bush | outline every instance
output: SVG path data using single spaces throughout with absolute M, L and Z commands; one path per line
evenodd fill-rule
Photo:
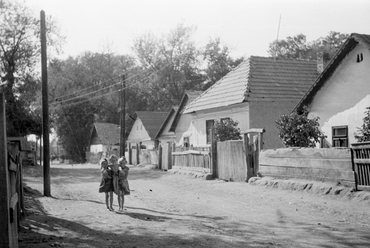
M 363 142 L 370 141 L 370 107 L 367 107 L 365 112 L 365 116 L 363 119 L 363 123 L 361 127 L 357 128 L 360 134 L 359 135 L 355 135 L 356 140 L 359 142 Z
M 308 111 L 306 107 L 304 107 L 302 113 L 294 112 L 288 115 L 282 115 L 276 122 L 277 127 L 279 130 L 279 136 L 282 140 L 283 144 L 288 147 L 315 147 L 315 143 L 320 142 L 319 137 L 323 135 L 323 134 L 319 128 L 319 122 L 318 124 L 319 116 L 312 119 L 308 119 Z
M 241 138 L 240 128 L 237 127 L 238 123 L 238 122 L 231 119 L 232 118 L 228 118 L 226 119 L 222 119 L 221 121 L 217 120 L 215 121 L 214 126 L 215 137 L 216 141 L 236 140 L 240 140 Z

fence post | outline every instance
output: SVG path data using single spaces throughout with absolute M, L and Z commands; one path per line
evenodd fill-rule
M 132 150 L 131 143 L 128 143 L 128 163 L 131 164 L 132 164 Z
M 140 147 L 139 144 L 136 144 L 136 162 L 137 164 L 135 165 L 139 165 L 140 163 L 139 159 L 140 155 L 139 157 L 140 151 L 139 152 Z
M 163 146 L 159 145 L 158 160 L 158 167 L 161 171 L 162 167 L 162 147 Z
M 213 178 L 217 178 L 218 176 L 217 157 L 217 142 L 215 138 L 214 129 L 213 127 L 210 131 L 211 131 L 211 173 L 213 177 Z

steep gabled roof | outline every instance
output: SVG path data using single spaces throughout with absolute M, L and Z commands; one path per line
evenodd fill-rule
M 157 133 L 155 137 L 156 138 L 157 138 L 162 135 L 162 133 L 164 130 L 167 124 L 173 115 L 178 111 L 179 107 L 175 106 L 173 106 L 167 115 L 166 119 L 165 119 Z M 169 131 L 171 131 L 170 129 Z
M 251 56 L 237 67 L 217 82 L 189 105 L 185 109 L 184 113 L 189 113 L 202 110 L 229 106 L 247 101 L 298 101 L 307 91 L 318 75 L 317 70 L 317 65 L 316 61 L 278 59 L 265 57 Z
M 95 130 L 98 137 L 102 145 L 110 145 L 119 144 L 120 142 L 120 126 L 116 124 L 108 123 L 94 123 L 93 131 L 92 134 L 93 134 Z
M 142 111 L 137 111 L 136 114 L 138 118 L 142 121 L 142 123 L 151 139 L 154 139 L 156 136 L 166 118 L 168 114 L 168 112 L 160 112 Z
M 203 91 L 192 91 L 186 90 L 182 98 L 179 106 L 177 111 L 176 111 L 174 119 L 169 130 L 174 132 L 179 121 L 181 115 L 184 111 L 186 107 L 187 106 L 198 97 L 202 94 Z
M 318 78 L 315 81 L 294 109 L 293 111 L 297 110 L 300 111 L 305 106 L 309 105 L 312 101 L 317 92 L 318 92 L 331 76 L 347 55 L 359 44 L 361 44 L 369 49 L 370 49 L 370 35 L 353 33 L 340 48 L 335 55 L 330 61 Z

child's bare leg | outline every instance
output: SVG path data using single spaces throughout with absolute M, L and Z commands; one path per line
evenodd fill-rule
M 105 201 L 107 209 L 110 209 L 109 204 L 109 195 L 107 191 L 105 194 Z
M 121 207 L 123 211 L 124 203 L 124 192 L 122 191 L 121 201 L 122 207 Z
M 110 200 L 110 209 L 113 210 L 113 192 L 111 192 L 113 191 L 109 192 Z
M 119 210 L 121 210 L 121 200 L 120 191 L 117 196 L 119 206 Z

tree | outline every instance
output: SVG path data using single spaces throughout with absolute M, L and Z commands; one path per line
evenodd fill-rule
M 93 122 L 94 118 L 95 107 L 88 101 L 84 101 L 83 103 L 79 103 L 75 105 L 70 104 L 64 107 L 62 103 L 58 106 L 57 116 L 55 116 L 56 120 L 56 128 L 57 134 L 61 143 L 67 154 L 67 157 L 79 163 L 83 163 L 86 162 L 86 148 L 89 144 L 89 140 L 91 132 L 91 126 Z
M 135 67 L 134 60 L 131 56 L 116 55 L 109 53 L 96 53 L 86 52 L 75 58 L 71 57 L 64 60 L 52 60 L 49 66 L 49 80 L 50 102 L 53 124 L 68 156 L 79 161 L 83 161 L 85 157 L 85 148 L 88 144 L 88 139 L 94 122 L 104 122 L 120 124 L 120 105 L 119 94 L 122 87 L 122 75 L 126 73 L 128 78 L 126 82 L 126 95 L 131 99 L 127 101 L 126 107 L 128 115 L 126 118 L 126 130 L 130 130 L 131 119 L 128 116 L 133 113 L 135 107 L 134 96 L 137 92 L 133 90 L 136 86 L 133 75 Z
M 40 134 L 41 126 L 34 108 L 31 107 L 33 102 L 36 100 L 37 92 L 40 88 L 36 67 L 40 57 L 40 34 L 39 21 L 25 5 L 17 1 L 4 0 L 0 2 L 0 73 L 1 81 L 6 83 L 4 91 L 6 102 L 7 134 L 10 136 L 22 136 L 32 133 Z M 58 47 L 63 38 L 59 35 L 56 23 L 49 18 L 47 23 L 48 47 Z
M 363 142 L 370 141 L 370 107 L 367 107 L 365 112 L 365 116 L 363 119 L 363 123 L 361 127 L 357 128 L 359 132 L 359 134 L 354 136 L 358 142 Z
M 274 57 L 290 59 L 302 59 L 317 60 L 317 52 L 323 52 L 323 58 L 325 64 L 333 57 L 340 47 L 345 41 L 349 36 L 348 34 L 342 34 L 338 32 L 330 31 L 328 35 L 324 37 L 311 42 L 307 42 L 305 35 L 299 34 L 293 37 L 288 37 L 284 40 L 276 40 L 270 43 L 268 52 L 270 56 Z
M 240 140 L 241 138 L 240 128 L 236 127 L 238 126 L 238 122 L 233 120 L 230 118 L 220 120 L 216 120 L 214 124 L 214 129 L 216 141 L 236 140 Z
M 282 140 L 283 144 L 288 147 L 315 147 L 315 143 L 319 142 L 319 137 L 323 135 L 319 127 L 319 116 L 312 119 L 308 119 L 308 111 L 306 107 L 303 107 L 302 113 L 294 112 L 288 115 L 282 115 L 276 122 L 277 127 L 279 130 L 279 136 Z
M 207 82 L 203 88 L 203 91 L 207 89 L 223 77 L 235 67 L 241 63 L 244 58 L 242 57 L 234 60 L 230 55 L 229 49 L 226 45 L 222 45 L 219 37 L 214 39 L 210 39 L 203 52 L 203 58 L 207 64 L 205 71 L 207 80 Z
M 150 76 L 145 81 L 144 86 L 148 93 L 149 110 L 167 110 L 180 101 L 182 96 L 186 90 L 195 90 L 201 88 L 201 84 L 204 80 L 199 69 L 199 57 L 200 53 L 191 39 L 191 37 L 195 29 L 194 27 L 187 27 L 182 24 L 180 24 L 166 36 L 161 38 L 156 37 L 151 34 L 145 34 L 137 38 L 134 42 L 134 50 L 144 70 L 150 72 Z

